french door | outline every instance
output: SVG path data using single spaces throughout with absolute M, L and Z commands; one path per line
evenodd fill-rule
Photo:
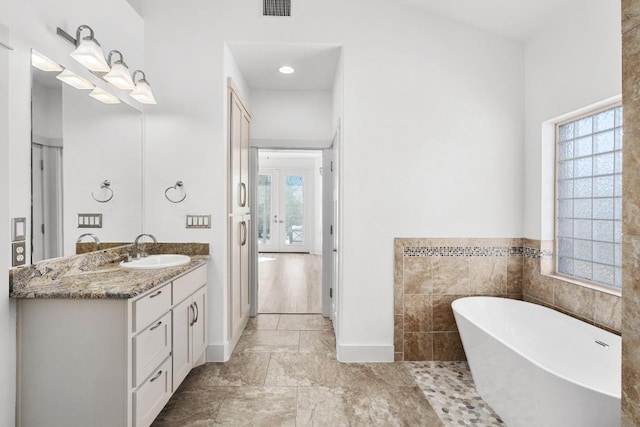
M 259 252 L 308 252 L 310 235 L 308 215 L 309 209 L 307 198 L 307 172 L 282 169 L 260 169 L 258 179 L 258 213 L 257 224 Z

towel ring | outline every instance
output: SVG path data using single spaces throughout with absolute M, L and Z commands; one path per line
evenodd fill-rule
M 103 200 L 96 198 L 96 197 L 92 191 L 91 195 L 94 200 L 100 203 L 104 203 L 108 202 L 113 198 L 114 194 L 113 190 L 110 188 L 110 184 L 111 185 L 109 180 L 105 180 L 101 183 L 100 188 L 100 190 L 106 190 L 108 193 L 108 198 L 107 198 Z
M 176 203 L 174 204 L 180 203 L 186 199 L 187 193 L 182 190 L 183 194 L 182 198 L 178 200 L 172 200 L 169 196 L 168 194 L 169 190 L 176 189 L 174 190 L 182 189 L 183 183 L 181 180 L 177 181 L 175 185 L 173 186 L 168 187 L 165 191 L 165 198 L 172 203 Z

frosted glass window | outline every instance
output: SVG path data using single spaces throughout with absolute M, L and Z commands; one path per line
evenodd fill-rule
M 556 244 L 556 269 L 558 273 L 612 287 L 621 287 L 621 263 L 622 151 L 622 108 L 618 106 L 557 126 L 557 167 Z

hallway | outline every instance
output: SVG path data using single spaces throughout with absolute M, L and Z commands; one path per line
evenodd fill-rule
M 322 259 L 321 255 L 295 253 L 260 253 L 258 267 L 258 313 L 298 313 L 302 314 L 321 313 L 322 309 Z
M 334 426 L 344 425 L 375 426 L 403 425 L 410 426 L 442 426 L 441 422 L 428 402 L 404 363 L 339 363 L 335 355 L 335 339 L 330 321 L 319 315 L 282 315 L 262 314 L 250 320 L 228 363 L 208 363 L 193 370 L 155 421 L 154 426 L 194 426 L 215 425 L 238 426 Z

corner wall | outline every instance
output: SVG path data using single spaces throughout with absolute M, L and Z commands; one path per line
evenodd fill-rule
M 620 3 L 614 1 L 584 0 L 580 6 L 558 11 L 556 20 L 537 35 L 525 43 L 525 64 L 524 225 L 525 244 L 536 250 L 543 249 L 544 256 L 542 260 L 524 256 L 524 300 L 550 306 L 578 318 L 616 332 L 621 330 L 621 297 L 548 276 L 552 271 L 553 250 L 555 205 L 555 129 L 545 122 L 607 99 L 617 96 L 621 93 L 621 80 Z
M 640 168 L 640 0 L 622 0 L 622 9 L 623 107 L 623 130 L 624 134 L 623 153 L 623 304 L 622 331 L 622 427 L 632 427 L 640 425 L 640 177 L 637 172 Z
M 5 274 L 0 281 L 0 285 L 5 291 L 0 294 L 0 357 L 0 419 L 0 426 L 15 426 L 16 376 L 16 331 L 15 302 L 9 299 L 8 292 L 8 275 Z M 10 156 L 9 150 L 9 64 L 12 53 L 0 46 L 0 181 L 9 183 Z M 10 233 L 10 222 L 9 203 L 3 202 L 0 207 L 0 238 L 0 268 L 4 273 L 11 267 L 11 253 L 9 249 Z M 8 29 L 0 22 L 0 42 L 11 46 Z M 0 189 L 0 200 L 9 200 L 9 185 L 2 185 Z

